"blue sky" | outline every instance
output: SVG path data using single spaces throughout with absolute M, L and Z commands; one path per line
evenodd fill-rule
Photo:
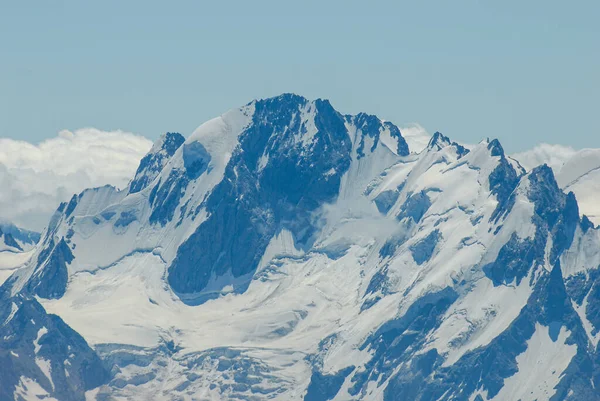
M 369 112 L 402 126 L 416 121 L 430 132 L 440 130 L 454 139 L 472 143 L 486 137 L 497 137 L 510 152 L 523 150 L 543 141 L 577 147 L 600 147 L 600 30 L 597 20 L 600 10 L 599 1 L 425 1 L 419 2 L 387 1 L 295 1 L 210 2 L 192 1 L 94 1 L 0 2 L 0 136 L 36 142 L 55 136 L 59 130 L 94 127 L 105 130 L 122 129 L 155 139 L 162 131 L 179 131 L 186 135 L 204 121 L 251 100 L 293 91 L 310 98 L 327 98 L 343 113 Z

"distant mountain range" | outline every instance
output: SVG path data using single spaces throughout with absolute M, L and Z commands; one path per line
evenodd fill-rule
M 597 206 L 599 153 L 590 149 L 571 155 L 557 166 L 535 165 L 539 154 L 507 156 L 498 140 L 485 140 L 474 146 L 464 146 L 438 132 L 429 138 L 404 136 L 398 126 L 369 114 L 343 115 L 326 100 L 309 100 L 293 94 L 255 101 L 205 123 L 187 138 L 174 132 L 163 135 L 144 158 L 127 188 L 120 190 L 110 186 L 88 189 L 59 206 L 40 239 L 4 230 L 0 261 L 12 269 L 0 288 L 0 400 L 43 399 L 70 400 L 430 400 L 600 400 L 600 351 L 600 235 Z M 9 253 L 22 259 L 3 262 Z

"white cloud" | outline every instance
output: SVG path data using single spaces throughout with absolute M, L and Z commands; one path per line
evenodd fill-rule
M 422 151 L 427 145 L 431 137 L 431 135 L 420 125 L 415 123 L 405 127 L 399 128 L 403 137 L 406 141 L 409 147 L 410 152 L 418 153 Z
M 560 171 L 565 162 L 575 155 L 576 150 L 567 146 L 542 143 L 532 149 L 512 155 L 512 157 L 519 161 L 524 168 L 528 171 L 535 167 L 545 163 L 556 172 Z
M 558 173 L 557 178 L 560 186 L 567 186 L 574 183 L 576 180 L 592 171 L 600 170 L 600 149 L 587 148 L 577 151 L 566 161 Z
M 106 132 L 93 128 L 84 128 L 72 132 L 64 130 L 55 137 L 36 145 L 23 141 L 0 138 L 0 219 L 5 219 L 25 228 L 39 230 L 44 228 L 50 216 L 61 201 L 67 200 L 74 194 L 86 188 L 109 184 L 123 188 L 133 176 L 140 160 L 152 145 L 151 141 L 141 136 L 121 131 Z

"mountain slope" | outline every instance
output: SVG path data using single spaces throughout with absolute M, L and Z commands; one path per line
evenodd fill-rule
M 57 315 L 89 343 L 94 354 L 81 344 L 76 357 L 102 359 L 112 374 L 87 397 L 136 399 L 431 400 L 600 399 L 596 391 L 597 370 L 599 231 L 580 215 L 575 197 L 560 190 L 551 169 L 542 165 L 526 173 L 493 139 L 467 149 L 437 132 L 421 152 L 412 154 L 398 127 L 368 114 L 342 115 L 325 100 L 310 101 L 296 95 L 289 94 L 252 102 L 201 125 L 187 140 L 177 134 L 165 134 L 145 157 L 129 187 L 121 191 L 108 187 L 87 190 L 59 207 L 27 265 L 15 272 L 2 288 L 8 296 L 39 302 L 46 311 Z M 55 398 L 48 382 L 26 375 Z M 9 394 L 18 390 L 14 381 L 2 390 Z
M 110 375 L 98 357 L 81 336 L 68 327 L 58 316 L 47 314 L 42 306 L 37 301 L 19 296 L 10 297 L 5 293 L 0 293 L 0 319 L 3 323 L 0 329 L 0 375 L 2 379 L 0 387 L 0 399 L 31 400 L 37 399 L 76 400 L 84 399 L 86 391 L 91 390 L 106 382 Z

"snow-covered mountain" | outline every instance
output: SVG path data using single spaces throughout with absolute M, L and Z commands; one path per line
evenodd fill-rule
M 421 151 L 413 153 L 398 127 L 369 114 L 341 115 L 325 100 L 312 101 L 287 93 L 275 98 L 250 102 L 202 125 L 186 139 L 172 132 L 162 137 L 141 163 L 128 188 L 120 191 L 110 186 L 86 190 L 58 208 L 31 257 L 0 289 L 0 399 L 34 399 L 36 395 L 61 400 L 149 399 L 158 400 L 235 399 L 330 400 L 598 400 L 600 305 L 600 232 L 579 210 L 575 195 L 561 191 L 551 168 L 542 165 L 527 171 L 493 139 L 467 148 L 436 132 Z
M 28 251 L 34 247 L 40 239 L 40 235 L 39 233 L 23 229 L 18 227 L 13 224 L 6 222 L 0 222 L 0 252 L 6 251 L 19 252 Z
M 41 234 L 20 228 L 8 222 L 0 222 L 0 285 L 18 268 L 26 263 L 33 251 L 40 238 Z

